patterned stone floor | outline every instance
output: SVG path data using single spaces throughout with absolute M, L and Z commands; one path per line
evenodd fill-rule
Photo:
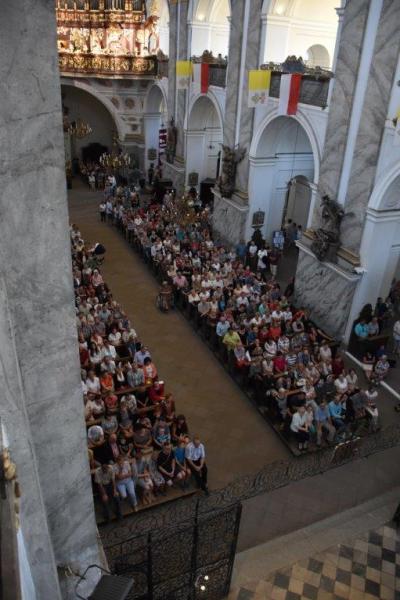
M 391 523 L 362 536 L 351 545 L 340 544 L 314 556 L 297 562 L 289 568 L 279 570 L 269 575 L 265 581 L 260 581 L 253 590 L 242 587 L 235 596 L 236 600 L 345 600 L 372 600 L 378 598 L 384 600 L 400 600 L 400 535 Z
M 343 543 L 336 543 L 314 553 L 315 546 L 305 529 L 303 546 L 300 545 L 297 554 L 301 559 L 294 562 L 287 562 L 284 568 L 269 570 L 267 564 L 277 564 L 275 556 L 279 551 L 279 545 L 274 541 L 271 546 L 263 545 L 258 553 L 256 548 L 250 549 L 245 560 L 238 561 L 240 574 L 236 577 L 238 585 L 233 589 L 227 600 L 400 600 L 400 530 L 386 517 L 393 514 L 393 502 L 380 510 L 386 524 L 376 527 L 365 532 L 358 531 L 353 537 L 347 536 Z M 283 551 L 289 556 L 296 544 L 301 544 L 301 535 L 296 535 L 291 549 L 290 535 L 282 540 Z M 343 513 L 344 523 L 348 518 L 349 528 L 361 516 L 351 513 Z M 366 529 L 373 521 L 371 512 L 366 511 L 365 516 Z M 331 522 L 326 530 L 327 545 L 330 544 Z M 324 535 L 324 529 L 321 527 L 313 532 L 320 537 Z M 267 571 L 264 577 L 257 579 L 256 575 L 260 573 L 262 568 Z M 264 562 L 257 565 L 262 551 Z

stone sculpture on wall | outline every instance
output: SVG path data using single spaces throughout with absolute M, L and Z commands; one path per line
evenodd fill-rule
M 237 165 L 242 161 L 245 155 L 246 151 L 244 148 L 237 147 L 232 149 L 222 144 L 223 152 L 222 165 L 221 174 L 218 181 L 218 187 L 223 197 L 227 198 L 231 198 L 235 189 Z
M 173 164 L 176 153 L 178 131 L 175 125 L 174 117 L 171 117 L 168 128 L 167 132 L 166 155 L 166 161 Z
M 341 223 L 345 215 L 343 208 L 339 203 L 333 200 L 327 195 L 322 197 L 321 206 L 321 217 L 324 225 L 315 231 L 315 238 L 310 248 L 321 262 L 325 260 L 335 263 L 337 262 L 337 254 L 340 244 L 340 233 Z

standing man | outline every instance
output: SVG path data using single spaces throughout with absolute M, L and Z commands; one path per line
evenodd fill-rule
M 207 467 L 205 463 L 205 449 L 198 436 L 195 436 L 192 441 L 186 446 L 185 457 L 188 463 L 190 469 L 193 474 L 197 484 L 208 496 L 209 494 L 207 483 Z
M 100 203 L 99 207 L 99 211 L 101 220 L 101 222 L 105 222 L 106 220 L 106 202 L 104 200 Z
M 154 165 L 155 164 L 151 163 L 148 170 L 148 181 L 149 185 L 152 185 L 154 176 Z
M 279 250 L 275 247 L 273 247 L 269 254 L 269 262 L 271 273 L 273 278 L 276 279 L 278 267 L 278 263 L 280 258 L 280 254 Z

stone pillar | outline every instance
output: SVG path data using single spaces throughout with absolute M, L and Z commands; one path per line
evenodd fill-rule
M 224 144 L 233 147 L 239 145 L 246 148 L 247 153 L 245 159 L 238 165 L 236 185 L 239 196 L 247 200 L 247 194 L 249 167 L 248 153 L 253 132 L 253 125 L 254 109 L 248 107 L 248 71 L 259 67 L 260 48 L 262 35 L 262 25 L 260 21 L 263 0 L 240 0 L 232 4 L 231 25 L 227 77 L 224 128 Z
M 0 114 L 0 234 L 2 242 L 0 252 L 0 368 L 2 379 L 0 410 L 8 434 L 11 452 L 17 467 L 22 490 L 21 507 L 21 524 L 38 599 L 75 598 L 72 588 L 74 578 L 59 583 L 56 566 L 71 565 L 73 569 L 81 572 L 91 563 L 100 564 L 88 461 L 77 344 L 66 196 L 65 163 L 54 4 L 43 0 L 22 0 L 3 4 L 0 22 L 0 81 L 1 93 Z
M 400 49 L 400 3 L 389 0 L 384 0 L 377 31 L 367 87 L 355 144 L 350 177 L 347 190 L 345 209 L 350 216 L 344 219 L 342 227 L 342 243 L 345 248 L 351 250 L 355 255 L 359 253 L 361 240 L 369 198 L 373 189 L 384 127 Z
M 337 64 L 338 53 L 340 45 L 341 36 L 343 24 L 343 20 L 345 11 L 345 6 L 346 0 L 341 0 L 341 7 L 335 8 L 338 18 L 338 26 L 337 31 L 334 51 L 334 55 L 332 61 L 332 72 L 335 73 Z M 327 106 L 330 106 L 333 88 L 334 88 L 335 78 L 330 79 L 330 83 L 327 102 Z
M 231 3 L 232 9 L 230 23 L 231 28 L 230 33 L 229 50 L 226 89 L 225 112 L 223 129 L 224 135 L 224 144 L 231 148 L 239 146 L 246 149 L 245 158 L 238 164 L 236 179 L 236 190 L 231 200 L 227 202 L 216 190 L 214 207 L 213 226 L 216 232 L 221 234 L 221 238 L 236 244 L 245 234 L 245 226 L 248 210 L 249 158 L 248 154 L 253 133 L 254 109 L 248 107 L 248 70 L 259 68 L 260 60 L 260 48 L 262 41 L 262 24 L 260 20 L 263 0 L 240 0 Z M 229 220 L 236 224 L 230 231 L 235 233 L 234 237 L 226 239 L 227 228 L 223 220 Z
M 335 71 L 335 76 L 329 109 L 329 114 L 323 156 L 321 163 L 319 183 L 319 189 L 321 197 L 327 194 L 332 198 L 337 198 L 350 120 L 362 51 L 364 35 L 368 14 L 370 0 L 348 0 L 346 7 L 341 31 Z M 314 214 L 314 226 L 319 227 L 320 214 L 318 208 Z
M 190 57 L 190 48 L 188 48 L 188 0 L 178 0 L 178 22 L 177 45 L 177 60 L 188 60 Z M 178 135 L 176 151 L 176 158 L 178 162 L 183 163 L 185 154 L 184 141 L 184 123 L 187 106 L 189 90 L 178 90 L 176 101 L 176 114 L 175 118 Z M 173 74 L 176 80 L 176 73 Z
M 168 123 L 173 116 L 178 133 L 175 159 L 173 164 L 166 163 L 164 169 L 164 176 L 172 179 L 178 193 L 182 193 L 184 189 L 185 173 L 184 156 L 185 152 L 184 126 L 184 122 L 186 110 L 188 90 L 177 90 L 176 83 L 176 60 L 187 60 L 189 55 L 188 42 L 188 0 L 172 0 L 170 3 L 170 30 L 168 86 Z
M 171 117 L 175 118 L 176 84 L 176 78 L 175 67 L 177 56 L 177 47 L 176 43 L 177 27 L 177 3 L 171 0 L 169 8 L 170 13 L 169 24 L 169 51 L 168 74 L 168 121 Z

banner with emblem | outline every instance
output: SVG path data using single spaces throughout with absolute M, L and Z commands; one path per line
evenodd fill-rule
M 178 90 L 181 89 L 188 89 L 191 81 L 192 73 L 192 61 L 176 61 L 176 74 L 177 86 Z
M 265 106 L 268 102 L 271 77 L 271 70 L 249 70 L 248 101 L 248 105 L 250 108 L 258 106 Z

